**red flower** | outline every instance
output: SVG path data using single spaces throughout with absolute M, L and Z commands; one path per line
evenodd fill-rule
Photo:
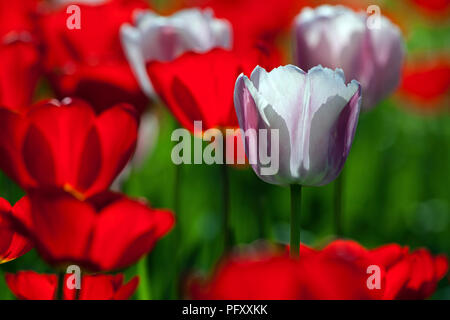
M 339 300 L 358 299 L 425 299 L 432 295 L 436 288 L 438 281 L 443 278 L 448 269 L 448 260 L 442 256 L 434 257 L 423 248 L 410 254 L 407 249 L 395 244 L 385 246 L 372 250 L 367 250 L 355 242 L 338 240 L 321 250 L 314 250 L 304 246 L 300 247 L 300 260 L 292 260 L 285 254 L 265 252 L 250 256 L 232 256 L 224 260 L 210 282 L 202 282 L 197 279 L 192 280 L 188 287 L 190 296 L 196 299 L 231 299 L 235 300 L 284 299 L 319 300 L 335 299 Z M 368 280 L 374 273 L 368 267 L 379 266 L 380 288 L 368 289 Z
M 80 197 L 88 197 L 96 193 L 106 190 L 131 157 L 136 144 L 138 121 L 133 108 L 126 105 L 118 105 L 97 116 L 90 106 L 80 101 L 68 101 L 61 105 L 54 101 L 50 101 L 33 106 L 24 114 L 18 114 L 9 110 L 0 108 L 0 168 L 22 187 L 27 190 L 36 188 L 51 187 L 63 188 L 76 194 Z
M 35 36 L 35 27 L 33 17 L 36 1 L 32 0 L 14 1 L 0 0 L 0 105 L 13 109 L 20 109 L 28 106 L 31 102 L 41 70 L 39 65 L 41 57 L 38 42 Z
M 431 296 L 434 292 L 438 282 L 446 275 L 448 268 L 448 259 L 442 255 L 434 257 L 425 249 L 419 249 L 410 253 L 408 248 L 393 244 L 386 245 L 372 250 L 367 250 L 355 242 L 339 240 L 332 243 L 320 252 L 327 254 L 336 254 L 350 260 L 359 259 L 367 259 L 384 269 L 385 275 L 385 287 L 383 299 L 425 299 Z
M 199 5 L 202 7 L 209 7 L 213 9 L 217 18 L 224 18 L 230 21 L 234 30 L 235 47 L 248 47 L 249 43 L 254 43 L 263 40 L 271 41 L 282 32 L 287 30 L 291 27 L 292 21 L 295 16 L 305 4 L 306 1 L 300 0 L 265 0 L 263 4 L 258 0 L 189 0 L 184 1 L 190 5 Z
M 223 262 L 210 283 L 203 284 L 195 280 L 191 283 L 189 290 L 192 297 L 198 299 L 264 300 L 269 299 L 297 300 L 336 299 L 342 300 L 351 299 L 377 299 L 383 294 L 382 290 L 369 290 L 367 286 L 367 267 L 371 265 L 371 261 L 363 258 L 353 260 L 342 257 L 334 253 L 317 253 L 302 245 L 300 260 L 293 260 L 286 255 L 269 252 L 260 253 L 249 257 L 232 256 Z
M 80 97 L 88 101 L 98 110 L 103 110 L 116 104 L 125 102 L 132 104 L 141 112 L 147 104 L 147 99 L 140 89 L 129 66 L 122 50 L 119 34 L 120 27 L 123 23 L 131 22 L 133 12 L 137 9 L 149 8 L 145 1 L 135 0 L 112 0 L 96 5 L 79 4 L 81 15 L 81 29 L 67 29 L 66 22 L 69 16 L 66 12 L 67 6 L 42 14 L 40 20 L 44 43 L 46 50 L 45 69 L 52 85 L 61 99 L 67 96 L 73 96 Z
M 252 61 L 239 58 L 232 52 L 221 49 L 215 49 L 204 54 L 199 54 L 190 52 L 171 62 L 154 62 L 149 64 L 147 70 L 156 91 L 182 125 L 193 132 L 194 121 L 203 121 L 203 129 L 234 127 L 239 127 L 234 106 L 233 98 L 235 82 L 240 73 L 250 73 L 256 65 Z
M 170 211 L 152 209 L 141 203 L 127 198 L 122 195 L 110 193 L 104 193 L 85 201 L 81 201 L 64 192 L 57 191 L 49 194 L 34 193 L 30 195 L 31 210 L 27 210 L 28 215 L 19 217 L 10 217 L 14 225 L 19 230 L 32 241 L 43 258 L 52 265 L 63 265 L 67 263 L 74 263 L 92 271 L 106 271 L 124 268 L 134 263 L 145 254 L 151 250 L 157 241 L 171 229 L 174 223 L 174 217 Z
M 192 279 L 188 288 L 190 297 L 194 299 L 203 300 L 291 300 L 300 299 L 301 293 L 299 289 L 300 281 L 296 276 L 297 270 L 297 263 L 284 255 L 273 255 L 267 252 L 254 257 L 247 257 L 231 256 L 220 265 L 213 278 L 209 283 L 202 282 L 200 279 Z
M 427 12 L 432 13 L 440 14 L 444 13 L 448 14 L 450 9 L 450 2 L 447 0 L 412 0 L 413 4 L 414 3 L 422 9 Z
M 407 66 L 403 73 L 403 78 L 401 88 L 402 93 L 413 100 L 419 106 L 426 109 L 435 109 L 435 108 L 445 104 L 445 99 L 448 98 L 448 93 L 450 89 L 450 63 L 446 62 L 447 61 L 436 60 L 417 65 Z
M 76 289 L 70 289 L 65 285 L 63 295 L 64 300 L 127 300 L 133 295 L 138 285 L 139 280 L 136 276 L 124 285 L 124 274 L 106 275 L 83 276 L 81 282 L 81 288 L 78 293 Z M 5 274 L 6 283 L 18 299 L 27 300 L 53 300 L 57 298 L 57 292 L 58 280 L 56 275 L 39 274 L 32 271 L 23 271 L 16 274 Z M 66 275 L 66 282 L 69 275 Z
M 14 207 L 11 207 L 9 203 L 4 199 L 0 197 L 0 264 L 5 263 L 20 257 L 29 251 L 32 247 L 30 243 L 22 236 L 13 230 L 12 226 L 10 224 L 8 219 L 5 219 L 5 215 L 10 215 L 16 217 L 23 215 L 25 210 L 27 209 L 24 201 L 22 200 L 18 201 Z

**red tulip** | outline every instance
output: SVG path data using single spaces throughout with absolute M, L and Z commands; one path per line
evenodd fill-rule
M 8 219 L 5 218 L 5 215 L 9 215 L 17 217 L 27 214 L 26 210 L 28 210 L 26 200 L 23 199 L 17 202 L 15 206 L 12 208 L 6 199 L 0 198 L 0 264 L 11 261 L 27 253 L 32 247 L 28 240 L 26 239 L 18 233 L 14 231 Z
M 266 252 L 248 257 L 233 256 L 223 262 L 209 283 L 201 283 L 195 280 L 191 284 L 189 289 L 192 297 L 198 299 L 264 300 L 269 299 L 297 300 L 336 299 L 342 300 L 351 299 L 378 299 L 384 291 L 380 289 L 369 290 L 367 286 L 367 267 L 372 264 L 370 260 L 361 258 L 354 260 L 348 259 L 334 253 L 323 254 L 302 246 L 300 250 L 301 254 L 300 260 L 292 260 L 288 255 Z
M 297 277 L 297 262 L 284 255 L 274 254 L 270 252 L 262 252 L 255 256 L 244 257 L 236 256 L 232 256 L 222 262 L 211 281 L 207 282 L 203 281 L 199 278 L 193 278 L 188 285 L 189 296 L 194 299 L 201 300 L 293 300 L 300 299 L 301 293 L 299 289 L 300 285 L 300 281 Z
M 306 1 L 300 0 L 265 0 L 263 4 L 258 0 L 185 0 L 185 3 L 196 6 L 209 7 L 213 9 L 217 17 L 226 19 L 230 21 L 234 30 L 235 47 L 239 48 L 244 47 L 248 47 L 249 44 L 264 40 L 271 42 L 277 35 L 286 30 L 291 26 L 293 18 L 306 3 Z
M 83 276 L 81 280 L 81 288 L 78 293 L 76 289 L 70 289 L 65 285 L 63 295 L 64 300 L 127 300 L 133 295 L 138 285 L 139 280 L 136 276 L 124 285 L 124 274 L 116 275 L 105 275 Z M 23 271 L 16 274 L 6 274 L 5 277 L 7 285 L 17 298 L 23 300 L 53 300 L 57 298 L 57 292 L 58 280 L 56 275 L 39 274 L 32 271 Z M 64 280 L 67 281 L 68 274 Z
M 52 265 L 76 264 L 92 271 L 106 271 L 124 268 L 134 263 L 153 248 L 156 242 L 170 230 L 174 223 L 174 217 L 170 211 L 151 209 L 144 204 L 130 199 L 120 194 L 104 193 L 85 201 L 80 201 L 68 193 L 57 191 L 53 193 L 32 193 L 30 197 L 31 209 L 28 215 L 19 217 L 9 216 L 14 226 L 32 241 L 43 258 Z
M 18 114 L 6 109 L 0 108 L 0 168 L 22 187 L 27 190 L 46 187 L 56 187 L 71 191 L 81 198 L 90 196 L 107 189 L 126 164 L 134 151 L 136 142 L 138 122 L 134 109 L 127 105 L 119 105 L 96 115 L 91 107 L 83 102 L 67 100 L 61 105 L 54 101 L 47 102 L 31 107 L 26 114 Z
M 442 255 L 434 257 L 425 249 L 419 249 L 410 253 L 408 247 L 402 247 L 396 244 L 390 244 L 371 250 L 367 250 L 355 242 L 339 240 L 332 243 L 320 252 L 327 254 L 331 253 L 345 257 L 350 260 L 355 259 L 368 259 L 385 270 L 385 291 L 383 299 L 425 299 L 431 296 L 434 292 L 438 282 L 446 275 L 448 268 L 448 259 Z
M 412 2 L 422 9 L 427 12 L 441 14 L 444 12 L 448 13 L 450 9 L 450 2 L 447 0 L 412 0 Z
M 53 87 L 61 99 L 67 96 L 76 96 L 87 100 L 98 110 L 103 110 L 116 104 L 125 102 L 132 104 L 141 112 L 147 104 L 147 99 L 141 91 L 127 62 L 121 47 L 119 32 L 120 27 L 123 23 L 130 22 L 134 11 L 138 9 L 149 8 L 145 1 L 135 0 L 112 0 L 96 5 L 79 4 L 81 17 L 81 29 L 67 29 L 66 22 L 69 16 L 66 12 L 67 5 L 57 9 L 48 11 L 41 15 L 40 21 L 46 53 L 44 66 Z
M 39 65 L 41 57 L 37 39 L 33 16 L 36 4 L 35 0 L 12 1 L 0 0 L 0 105 L 13 109 L 20 109 L 28 106 L 31 102 L 41 70 Z
M 407 97 L 412 99 L 417 106 L 427 109 L 434 109 L 445 104 L 445 99 L 448 98 L 448 93 L 450 89 L 450 62 L 437 60 L 417 65 L 407 66 L 403 73 L 403 78 L 401 88 L 401 93 Z
M 321 250 L 314 250 L 301 245 L 299 260 L 293 260 L 286 254 L 267 252 L 245 256 L 232 256 L 225 259 L 208 283 L 193 279 L 188 286 L 190 296 L 196 299 L 230 299 L 234 300 L 285 299 L 320 300 L 335 299 L 339 300 L 356 299 L 425 299 L 433 294 L 439 280 L 443 278 L 448 269 L 448 259 L 442 256 L 433 257 L 425 248 L 408 254 L 408 249 L 395 244 L 385 246 L 371 250 L 367 250 L 355 242 L 338 240 Z M 369 289 L 368 283 L 373 284 L 369 278 L 375 274 L 370 267 L 379 267 L 379 287 Z
M 190 52 L 171 62 L 154 62 L 149 64 L 147 70 L 156 91 L 182 125 L 193 132 L 194 121 L 203 121 L 203 129 L 234 127 L 239 127 L 233 101 L 234 86 L 237 78 L 241 72 L 249 73 L 256 64 L 250 59 L 239 58 L 232 52 L 221 49 L 215 49 L 204 54 Z

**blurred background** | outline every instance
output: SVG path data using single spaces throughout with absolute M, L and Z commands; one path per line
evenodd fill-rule
M 325 3 L 347 5 L 364 11 L 371 4 L 379 5 L 382 13 L 399 25 L 404 34 L 408 51 L 402 83 L 398 91 L 372 111 L 361 115 L 353 147 L 345 167 L 345 185 L 342 224 L 343 237 L 355 240 L 370 248 L 393 242 L 413 248 L 426 247 L 433 253 L 450 253 L 450 96 L 449 92 L 450 66 L 450 0 L 423 0 L 363 1 L 301 1 L 313 6 Z M 156 110 L 160 128 L 155 147 L 142 167 L 134 170 L 123 186 L 123 191 L 131 196 L 146 198 L 155 207 L 176 209 L 178 224 L 171 233 L 160 241 L 148 257 L 126 271 L 129 277 L 138 274 L 142 281 L 134 298 L 141 299 L 172 299 L 182 297 L 179 293 L 184 278 L 193 272 L 209 275 L 224 249 L 221 233 L 223 204 L 220 166 L 184 165 L 176 168 L 170 158 L 173 145 L 169 135 L 179 126 L 164 106 L 158 105 Z M 250 168 L 229 168 L 231 189 L 231 219 L 232 237 L 237 246 L 254 243 L 260 239 L 266 239 L 274 243 L 289 243 L 289 189 L 270 185 L 259 180 Z M 333 183 L 323 188 L 305 188 L 303 193 L 302 224 L 302 242 L 312 246 L 322 246 L 335 237 L 333 214 Z M 4 281 L 3 273 L 21 270 L 52 271 L 33 250 L 22 258 L 0 266 L 0 299 L 14 299 Z M 0 172 L 0 195 L 14 204 L 24 193 Z M 157 11 L 168 14 L 182 5 L 181 1 L 159 1 L 151 1 Z M 286 63 L 290 63 L 290 35 L 288 30 L 278 41 L 285 54 Z M 443 280 L 433 298 L 450 299 L 450 281 Z M 52 96 L 44 82 L 35 97 Z M 181 183 L 180 194 L 174 194 L 176 175 Z M 188 1 L 189 6 L 197 1 Z M 175 208 L 175 199 L 180 200 Z

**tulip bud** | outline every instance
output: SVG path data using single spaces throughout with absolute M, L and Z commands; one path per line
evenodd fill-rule
M 349 79 L 356 79 L 361 83 L 363 95 L 363 110 L 369 110 L 394 91 L 399 84 L 402 64 L 405 52 L 401 31 L 384 16 L 367 16 L 366 12 L 357 13 L 343 6 L 335 6 L 323 5 L 314 9 L 306 8 L 297 16 L 294 27 L 296 64 L 306 71 L 319 64 L 333 69 L 342 68 Z
M 307 73 L 295 66 L 287 65 L 268 72 L 259 66 L 253 72 L 250 79 L 241 73 L 235 87 L 234 99 L 237 115 L 241 129 L 245 132 L 264 129 L 268 131 L 277 129 L 279 136 L 279 171 L 273 175 L 261 174 L 263 168 L 260 159 L 254 155 L 256 149 L 259 155 L 263 152 L 270 155 L 270 150 L 259 150 L 262 144 L 246 134 L 244 140 L 247 156 L 256 174 L 263 180 L 269 183 L 281 185 L 298 184 L 309 186 L 321 186 L 329 183 L 337 177 L 342 169 L 352 145 L 361 106 L 361 88 L 359 83 L 354 80 L 346 86 L 344 72 L 339 69 L 334 71 L 320 66 L 314 67 Z M 265 144 L 272 149 L 272 142 Z
M 121 29 L 121 38 L 123 47 L 129 62 L 144 92 L 151 98 L 155 98 L 155 92 L 146 71 L 146 63 L 153 61 L 160 61 L 164 62 L 171 61 L 188 51 L 193 51 L 199 53 L 203 53 L 217 47 L 230 49 L 232 44 L 232 27 L 228 21 L 214 18 L 212 10 L 188 9 L 177 12 L 173 16 L 166 17 L 160 16 L 153 12 L 149 11 L 140 12 L 136 15 L 135 26 L 127 24 L 123 25 Z

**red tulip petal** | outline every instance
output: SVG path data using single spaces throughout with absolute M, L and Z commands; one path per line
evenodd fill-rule
M 94 260 L 99 259 L 98 263 L 104 270 L 121 268 L 128 265 L 137 260 L 151 249 L 159 238 L 170 230 L 174 221 L 173 215 L 168 212 L 152 210 L 142 204 L 124 198 L 115 202 L 104 208 L 98 219 L 97 228 L 93 237 L 91 255 Z
M 5 279 L 8 286 L 18 299 L 27 300 L 53 300 L 56 292 L 57 282 L 57 277 L 54 275 L 41 275 L 31 271 L 24 271 L 16 274 L 6 274 Z
M 234 53 L 221 49 L 215 49 L 203 54 L 188 52 L 172 62 L 153 62 L 148 65 L 147 70 L 155 89 L 181 124 L 193 132 L 194 121 L 203 121 L 203 129 L 233 127 L 237 127 L 238 123 L 234 108 L 233 98 L 235 82 L 240 73 L 252 71 L 256 64 L 245 58 L 238 58 Z

